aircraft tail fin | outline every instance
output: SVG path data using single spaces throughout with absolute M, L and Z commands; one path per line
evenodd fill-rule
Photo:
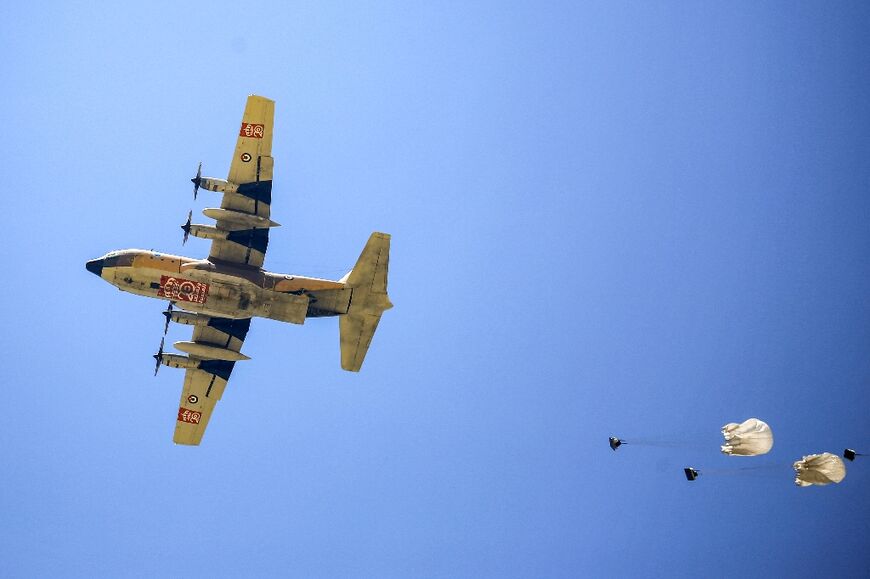
M 359 372 L 383 311 L 393 307 L 387 293 L 388 266 L 389 260 L 390 234 L 375 232 L 370 237 L 355 266 L 341 281 L 352 288 L 351 300 L 348 312 L 340 317 L 339 322 L 341 354 L 341 366 L 346 371 Z

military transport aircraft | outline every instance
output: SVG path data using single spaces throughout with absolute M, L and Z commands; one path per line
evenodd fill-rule
M 253 316 L 300 324 L 308 317 L 338 316 L 342 369 L 359 372 L 382 313 L 392 307 L 387 292 L 390 234 L 373 232 L 352 270 L 338 281 L 266 272 L 262 267 L 268 243 L 269 229 L 280 225 L 270 219 L 273 161 L 271 155 L 274 101 L 253 94 L 248 98 L 227 180 L 201 176 L 201 164 L 194 179 L 194 199 L 201 188 L 223 194 L 220 208 L 205 208 L 202 214 L 217 221 L 215 225 L 191 224 L 191 214 L 183 227 L 185 243 L 189 235 L 212 240 L 209 258 L 199 259 L 135 249 L 114 251 L 86 263 L 86 269 L 123 291 L 168 301 L 164 334 L 170 321 L 193 326 L 193 340 L 176 342 L 173 346 L 189 355 L 163 353 L 163 339 L 156 355 L 155 375 L 161 364 L 186 370 L 174 436 L 175 444 L 199 445 L 217 401 L 221 398 L 235 363 L 249 358 L 240 352 Z

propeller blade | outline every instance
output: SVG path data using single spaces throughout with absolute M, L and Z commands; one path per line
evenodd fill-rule
M 195 178 L 191 179 L 191 181 L 194 185 L 194 200 L 196 200 L 198 191 L 200 187 L 201 181 L 201 172 L 202 162 L 199 162 L 197 172 Z
M 173 306 L 172 302 L 170 302 L 167 309 L 162 313 L 166 319 L 165 322 L 164 333 L 164 337 L 168 330 L 169 324 L 171 320 L 171 315 L 173 310 Z
M 156 376 L 158 372 L 160 366 L 163 359 L 163 349 L 164 345 L 165 337 L 161 339 L 160 347 L 158 351 L 153 357 L 155 358 L 156 362 L 155 370 L 154 375 Z
M 192 210 L 190 210 L 186 223 L 183 225 L 181 227 L 184 232 L 183 241 L 183 245 L 185 244 L 189 237 L 191 229 Z

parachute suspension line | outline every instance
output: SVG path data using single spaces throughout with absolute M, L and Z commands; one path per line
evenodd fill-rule
M 628 440 L 621 440 L 621 444 L 630 444 L 634 446 L 643 446 L 665 448 L 698 449 L 703 450 L 709 448 L 709 444 L 694 442 L 675 440 L 662 440 L 642 438 L 632 438 Z
M 723 476 L 759 476 L 768 477 L 775 476 L 776 478 L 787 477 L 792 465 L 783 463 L 775 463 L 765 465 L 755 466 L 724 468 L 709 468 L 696 469 L 692 467 L 685 468 L 684 471 L 688 480 L 695 480 L 698 476 L 702 475 L 718 477 Z
M 724 475 L 736 475 L 757 473 L 772 472 L 780 470 L 791 470 L 791 464 L 785 463 L 776 463 L 774 464 L 770 464 L 753 466 L 722 468 L 704 469 L 704 472 L 709 474 Z
M 610 448 L 615 451 L 622 445 L 643 446 L 665 448 L 691 449 L 700 450 L 708 449 L 709 445 L 697 442 L 690 442 L 686 440 L 668 440 L 645 438 L 632 438 L 628 440 L 619 438 L 611 435 L 608 440 Z

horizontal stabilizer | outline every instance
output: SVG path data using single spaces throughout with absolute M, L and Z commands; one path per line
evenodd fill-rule
M 380 320 L 381 314 L 372 315 L 364 313 L 362 314 L 347 314 L 340 317 L 339 324 L 341 343 L 341 365 L 344 370 L 355 372 L 359 372 L 376 329 Z
M 354 268 L 341 280 L 353 289 L 348 313 L 341 316 L 339 321 L 342 368 L 348 371 L 356 372 L 360 370 L 373 336 L 383 312 L 393 306 L 388 297 L 387 289 L 390 241 L 390 234 L 376 232 L 371 235 Z

